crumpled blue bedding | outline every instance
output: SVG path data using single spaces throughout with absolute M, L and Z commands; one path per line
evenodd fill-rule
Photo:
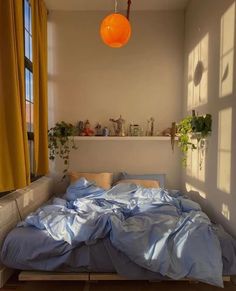
M 69 187 L 64 197 L 54 199 L 51 204 L 41 207 L 34 213 L 30 214 L 20 226 L 32 226 L 45 231 L 56 240 L 68 242 L 73 248 L 83 243 L 90 244 L 99 239 L 109 237 L 113 247 L 125 254 L 131 261 L 148 270 L 173 279 L 180 279 L 185 277 L 192 278 L 214 285 L 223 287 L 222 276 L 223 264 L 220 243 L 209 219 L 202 211 L 198 204 L 184 197 L 178 191 L 169 191 L 162 189 L 147 189 L 131 184 L 119 184 L 107 191 L 97 187 L 92 183 L 82 179 Z

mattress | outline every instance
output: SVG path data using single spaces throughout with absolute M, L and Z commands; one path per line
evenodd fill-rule
M 108 238 L 101 239 L 91 244 L 82 244 L 76 247 L 63 241 L 55 241 L 46 231 L 37 229 L 29 226 L 30 227 L 19 227 L 15 228 L 9 233 L 4 242 L 1 252 L 1 261 L 7 266 L 15 269 L 26 270 L 38 270 L 64 272 L 116 272 L 130 279 L 142 279 L 153 280 L 168 279 L 161 275 L 147 270 L 130 261 L 128 257 L 121 252 L 114 248 Z M 223 270 L 223 275 L 236 275 L 236 244 L 234 239 L 219 226 L 215 226 L 215 230 L 219 238 L 222 250 Z

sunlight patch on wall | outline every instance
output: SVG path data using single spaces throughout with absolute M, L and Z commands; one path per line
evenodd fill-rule
M 189 150 L 187 156 L 187 165 L 186 172 L 188 176 L 196 179 L 200 181 L 205 182 L 205 177 L 206 157 L 206 149 L 204 148 L 202 149 L 198 148 L 195 150 Z M 197 145 L 197 141 L 193 142 L 194 141 L 191 141 Z
M 206 34 L 202 39 L 190 53 L 188 59 L 188 92 L 187 105 L 187 109 L 190 110 L 204 104 L 208 103 L 208 60 L 209 34 Z
M 27 190 L 27 195 L 24 195 L 23 200 L 23 207 L 27 207 L 28 205 L 32 204 L 32 203 L 34 199 L 33 194 L 33 190 L 29 190 L 28 192 Z
M 223 15 L 221 19 L 221 35 L 220 58 L 220 73 L 219 94 L 220 98 L 224 97 L 233 93 L 233 82 L 234 60 L 234 53 L 235 31 L 235 2 Z
M 228 109 L 221 110 L 219 113 L 219 117 L 218 140 L 218 159 L 217 182 L 217 188 L 224 192 L 229 193 L 230 193 L 231 189 L 231 151 L 232 129 L 232 108 L 226 108 Z
M 206 199 L 207 196 L 206 193 L 200 190 L 192 185 L 188 183 L 185 183 L 186 190 L 189 192 L 191 191 L 198 192 L 199 195 L 204 199 Z
M 230 220 L 230 211 L 228 205 L 224 204 L 222 204 L 222 211 L 221 212 L 224 217 L 228 220 Z

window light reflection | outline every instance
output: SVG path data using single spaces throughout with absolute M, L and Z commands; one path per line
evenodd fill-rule
M 235 31 L 235 2 L 230 7 L 224 14 L 221 19 L 221 35 L 220 58 L 220 73 L 219 94 L 220 98 L 224 97 L 233 93 L 233 82 L 234 60 L 234 53 Z
M 194 150 L 189 150 L 187 156 L 187 167 L 186 172 L 188 176 L 200 181 L 205 182 L 205 178 L 206 158 L 206 149 L 204 148 L 199 148 L 199 145 L 198 148 Z M 196 144 L 197 147 L 197 141 L 192 141 L 194 140 L 190 141 Z
M 218 160 L 217 181 L 217 185 L 218 189 L 226 193 L 230 193 L 231 189 L 231 150 L 232 128 L 232 108 L 226 108 L 228 109 L 224 109 L 219 112 L 219 117 L 218 140 Z
M 230 211 L 228 205 L 224 204 L 222 204 L 222 211 L 221 212 L 224 217 L 228 220 L 230 220 Z

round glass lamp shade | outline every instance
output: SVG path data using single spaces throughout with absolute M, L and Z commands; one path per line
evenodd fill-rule
M 109 46 L 114 48 L 118 48 L 123 46 L 129 41 L 131 34 L 131 26 L 127 18 L 121 14 L 115 13 L 110 15 L 109 15 L 103 20 L 101 25 L 100 30 L 101 37 L 105 44 Z

